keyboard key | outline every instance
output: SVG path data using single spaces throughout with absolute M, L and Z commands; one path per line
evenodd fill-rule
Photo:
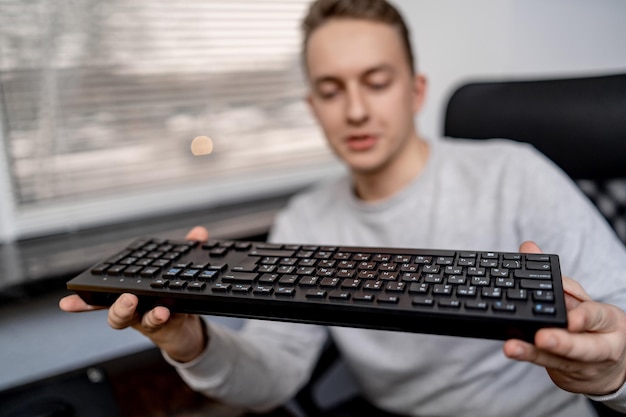
M 424 283 L 411 283 L 409 287 L 409 293 L 414 294 L 424 294 L 428 292 L 429 286 L 428 284 Z
M 235 272 L 224 273 L 222 279 L 224 282 L 243 283 L 253 283 L 258 276 L 258 273 Z
M 279 275 L 274 273 L 268 273 L 261 275 L 262 276 L 258 279 L 258 283 L 267 284 L 272 284 L 276 282 L 279 278 Z
M 448 285 L 438 284 L 433 286 L 433 294 L 444 295 L 449 295 L 452 293 L 453 285 Z
M 275 271 L 276 271 L 277 268 L 276 265 L 259 265 L 257 268 L 257 272 L 262 273 L 271 273 Z
M 319 285 L 323 288 L 333 288 L 338 286 L 340 282 L 340 278 L 323 278 Z
M 475 286 L 461 286 L 457 287 L 457 293 L 456 291 L 457 296 L 464 297 L 475 297 L 476 295 L 477 287 Z
M 502 292 L 501 288 L 483 288 L 481 292 L 481 296 L 484 298 L 489 298 L 498 299 L 502 297 Z
M 118 276 L 122 274 L 122 271 L 127 267 L 124 265 L 111 265 L 106 271 L 107 275 L 114 276 Z
M 270 257 L 286 257 L 288 258 L 294 256 L 295 251 L 291 250 L 282 250 L 262 249 L 255 249 L 249 252 L 249 256 Z
M 377 279 L 377 273 L 373 271 L 365 270 L 361 270 L 357 275 L 357 276 L 359 279 L 368 280 L 372 280 Z
M 272 294 L 274 291 L 273 287 L 269 286 L 258 286 L 253 289 L 253 294 L 258 295 L 268 296 Z
M 215 283 L 211 289 L 212 292 L 224 293 L 230 291 L 231 286 L 230 284 L 222 283 Z
M 482 276 L 473 276 L 471 279 L 471 285 L 478 286 L 489 286 L 491 282 L 489 278 Z
M 403 273 L 401 276 L 401 280 L 407 282 L 418 282 L 420 279 L 420 275 L 417 273 Z
M 169 281 L 165 279 L 156 279 L 150 282 L 150 287 L 153 288 L 165 288 L 168 284 Z
M 380 291 L 383 285 L 383 281 L 377 281 L 369 280 L 363 285 L 363 289 L 365 290 L 372 291 Z
M 281 285 L 294 285 L 296 284 L 298 280 L 298 276 L 297 275 L 289 274 L 290 275 L 285 275 L 281 277 L 277 282 Z M 277 276 L 279 275 L 277 274 L 272 274 Z
M 389 295 L 382 295 L 378 296 L 377 301 L 378 303 L 391 304 L 398 304 L 400 298 L 399 296 Z
M 252 290 L 252 286 L 248 284 L 233 284 L 230 290 L 234 293 L 242 294 L 248 293 Z
M 139 273 L 143 268 L 142 266 L 132 265 L 133 266 L 129 266 L 123 271 L 123 275 L 127 277 L 134 277 L 138 275 Z M 148 273 L 147 277 L 153 277 L 159 270 L 159 268 L 155 268 L 157 269 L 152 273 Z
M 319 280 L 319 278 L 314 276 L 305 276 L 300 278 L 299 282 L 299 286 L 304 287 L 311 287 L 316 286 Z
M 526 257 L 527 261 L 547 262 L 551 261 L 550 260 L 550 258 L 548 255 L 544 254 L 527 254 Z
M 530 270 L 539 270 L 548 271 L 552 268 L 551 267 L 549 262 L 528 261 L 526 264 L 526 268 Z
M 322 299 L 326 297 L 327 293 L 325 290 L 309 289 L 308 291 L 307 289 L 305 296 L 308 298 Z
M 556 313 L 556 309 L 554 305 L 544 304 L 536 304 L 533 308 L 533 312 L 537 314 L 551 315 L 555 315 Z
M 512 288 L 516 285 L 514 279 L 510 278 L 496 278 L 495 282 L 495 286 L 498 287 L 508 288 Z
M 202 280 L 210 280 L 217 277 L 218 273 L 218 271 L 212 270 L 203 270 L 198 274 L 197 279 Z
M 208 252 L 211 257 L 220 257 L 225 256 L 228 251 L 228 249 L 223 247 L 215 247 Z
M 492 304 L 492 309 L 495 311 L 499 311 L 511 313 L 515 312 L 516 308 L 514 304 L 502 301 L 497 301 Z
M 425 274 L 424 277 L 424 282 L 428 283 L 437 284 L 442 283 L 443 281 L 443 276 L 438 274 Z
M 466 282 L 466 277 L 461 275 L 452 275 L 447 278 L 447 282 L 448 284 L 459 285 L 464 285 Z
M 472 300 L 467 300 L 465 303 L 465 307 L 466 309 L 475 310 L 487 310 L 488 308 L 488 303 L 484 301 Z
M 330 299 L 337 300 L 343 300 L 345 301 L 350 299 L 350 293 L 346 291 L 335 290 L 335 291 L 330 292 L 329 297 Z
M 412 304 L 418 306 L 433 306 L 434 304 L 434 300 L 432 297 L 426 296 L 417 296 L 412 299 Z
M 228 264 L 224 263 L 211 262 L 209 266 L 208 265 L 208 269 L 213 270 L 220 271 L 224 271 L 228 269 Z
M 161 268 L 155 267 L 146 267 L 141 270 L 141 271 L 139 275 L 142 277 L 151 278 L 157 275 Z M 132 272 L 133 270 L 134 272 L 134 267 L 128 267 L 124 272 L 125 276 L 127 272 L 133 273 L 134 275 L 137 274 Z
M 550 272 L 533 271 L 527 270 L 515 270 L 514 274 L 515 278 L 524 279 L 551 280 L 552 276 Z
M 342 288 L 346 289 L 351 288 L 355 289 L 360 287 L 361 285 L 361 280 L 359 279 L 344 279 L 341 283 L 341 288 Z
M 179 276 L 182 273 L 183 269 L 181 268 L 170 268 L 164 272 L 163 277 L 168 278 L 175 278 Z
M 456 308 L 456 309 L 460 308 L 461 304 L 462 303 L 458 300 L 453 299 L 449 299 L 445 298 L 447 299 L 442 299 L 438 300 L 438 306 L 446 308 Z
M 175 280 L 170 281 L 169 286 L 170 289 L 182 289 L 186 287 L 188 281 L 177 279 Z
M 542 281 L 529 279 L 525 279 L 520 281 L 520 287 L 524 289 L 541 290 L 552 290 L 553 286 L 551 281 Z
M 287 297 L 291 297 L 295 296 L 296 292 L 296 290 L 292 287 L 278 287 L 275 292 L 275 295 L 280 297 L 282 296 Z
M 189 290 L 200 291 L 204 289 L 206 287 L 206 283 L 204 282 L 198 281 L 195 281 L 188 283 L 187 288 Z
M 385 287 L 385 291 L 390 292 L 398 293 L 402 293 L 405 291 L 406 285 L 404 282 L 389 282 Z
M 185 269 L 181 274 L 181 278 L 184 278 L 190 280 L 194 278 L 199 275 L 200 271 L 201 270 L 195 269 Z
M 529 297 L 528 296 L 527 290 L 523 289 L 509 289 L 506 291 L 506 295 L 507 299 L 514 300 L 525 300 Z
M 353 299 L 354 301 L 365 302 L 373 302 L 375 299 L 375 295 L 370 293 L 361 293 L 353 295 Z
M 520 260 L 510 260 L 504 259 L 501 264 L 502 268 L 509 269 L 517 269 L 521 268 L 521 264 Z
M 533 291 L 532 297 L 534 301 L 553 302 L 555 297 L 554 296 L 554 292 L 552 291 L 536 290 L 538 291 Z

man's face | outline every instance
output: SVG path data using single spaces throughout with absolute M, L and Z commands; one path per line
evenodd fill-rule
M 374 173 L 391 165 L 413 140 L 417 140 L 413 118 L 423 102 L 424 79 L 412 74 L 400 36 L 393 27 L 385 24 L 355 19 L 338 19 L 329 21 L 311 34 L 307 45 L 306 62 L 310 85 L 309 103 L 325 134 L 330 145 L 337 155 L 356 173 Z

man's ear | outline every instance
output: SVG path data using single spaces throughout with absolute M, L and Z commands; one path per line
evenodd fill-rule
M 425 76 L 419 73 L 416 73 L 413 78 L 413 110 L 416 114 L 421 110 L 424 104 L 426 96 L 427 88 L 427 80 Z

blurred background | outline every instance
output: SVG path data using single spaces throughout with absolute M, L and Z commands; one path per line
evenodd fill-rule
M 0 0 L 0 242 L 72 231 L 164 213 L 179 213 L 230 202 L 242 202 L 293 191 L 340 171 L 302 100 L 306 92 L 301 73 L 299 23 L 309 0 L 166 1 L 76 0 Z M 442 113 L 450 93 L 463 82 L 483 78 L 532 78 L 608 74 L 626 70 L 625 26 L 626 3 L 619 0 L 553 0 L 408 1 L 400 0 L 396 3 L 411 25 L 418 68 L 429 77 L 428 103 L 419 120 L 421 132 L 431 139 L 440 135 Z M 214 154 L 194 158 L 188 146 L 198 134 L 213 138 Z

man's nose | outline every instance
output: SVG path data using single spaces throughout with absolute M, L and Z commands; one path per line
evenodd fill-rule
M 348 90 L 347 99 L 348 97 L 346 113 L 348 123 L 354 125 L 360 125 L 368 120 L 369 114 L 367 103 L 362 93 L 358 87 L 353 87 Z

